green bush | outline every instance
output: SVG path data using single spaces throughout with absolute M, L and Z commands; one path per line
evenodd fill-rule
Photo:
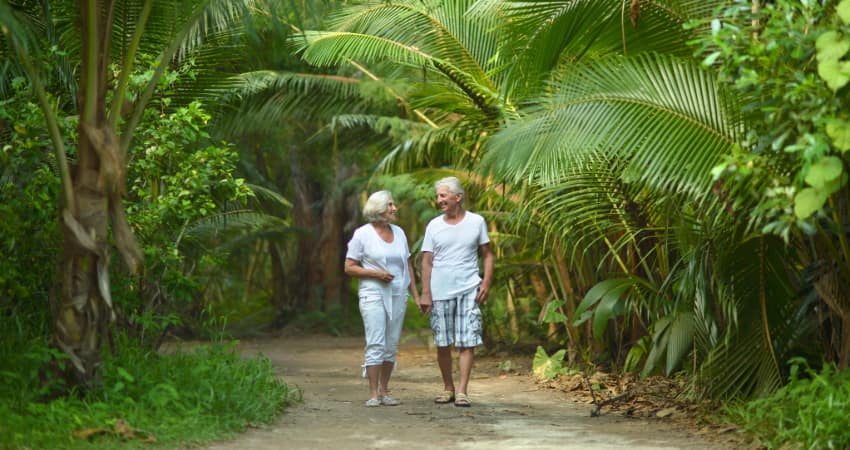
M 741 424 L 747 434 L 755 438 L 762 445 L 772 448 L 843 449 L 850 448 L 850 372 L 837 370 L 834 365 L 827 365 L 818 372 L 808 367 L 803 359 L 794 360 L 789 383 L 772 396 L 752 401 L 742 405 L 728 407 L 727 411 L 731 420 L 736 423 Z M 801 366 L 805 377 L 801 377 Z
M 134 448 L 156 444 L 172 447 L 178 444 L 197 443 L 228 437 L 252 424 L 267 423 L 289 402 L 296 399 L 297 392 L 290 391 L 286 384 L 276 377 L 270 361 L 263 356 L 243 360 L 232 348 L 234 344 L 214 344 L 168 354 L 153 353 L 124 338 L 119 340 L 117 353 L 105 358 L 102 387 L 84 394 L 71 395 L 45 402 L 38 397 L 44 390 L 39 387 L 37 373 L 47 349 L 46 345 L 36 343 L 21 351 L 22 355 L 15 360 L 17 371 L 0 371 L 0 415 L 0 448 Z

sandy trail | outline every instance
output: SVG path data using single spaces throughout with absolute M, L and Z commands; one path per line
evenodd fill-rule
M 568 400 L 562 392 L 539 388 L 528 375 L 499 373 L 496 359 L 481 358 L 477 359 L 469 389 L 473 406 L 469 408 L 433 404 L 433 397 L 441 388 L 434 353 L 420 343 L 409 342 L 401 345 L 399 364 L 391 382 L 391 390 L 402 402 L 400 406 L 368 408 L 363 405 L 368 393 L 367 381 L 359 377 L 363 346 L 362 338 L 311 337 L 283 337 L 242 342 L 239 347 L 245 354 L 261 353 L 270 358 L 282 378 L 291 386 L 296 386 L 303 390 L 303 403 L 292 405 L 271 425 L 251 430 L 230 441 L 219 442 L 205 448 L 212 450 L 255 449 L 439 449 L 716 449 L 731 448 L 661 421 L 624 418 L 615 415 L 589 416 L 590 405 L 580 405 Z

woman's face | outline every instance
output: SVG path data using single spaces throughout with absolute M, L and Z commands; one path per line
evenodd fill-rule
M 385 212 L 380 216 L 387 222 L 393 222 L 397 219 L 396 215 L 398 209 L 393 199 L 391 197 L 387 204 L 387 208 Z

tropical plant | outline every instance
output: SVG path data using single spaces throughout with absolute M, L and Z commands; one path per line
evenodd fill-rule
M 3 0 L 0 4 L 0 28 L 4 32 L 3 65 L 16 65 L 28 78 L 44 113 L 55 154 L 62 188 L 61 209 L 64 244 L 59 293 L 56 297 L 54 344 L 68 356 L 69 362 L 61 372 L 75 384 L 90 385 L 96 381 L 101 349 L 108 332 L 108 325 L 114 317 L 109 279 L 110 237 L 131 272 L 137 272 L 142 262 L 142 256 L 128 223 L 121 198 L 124 191 L 127 162 L 132 156 L 134 133 L 163 74 L 175 58 L 185 58 L 210 34 L 231 29 L 252 2 L 211 1 L 169 2 L 106 0 L 90 0 L 83 2 L 10 2 Z M 42 38 L 37 29 L 51 28 L 61 25 L 55 36 L 63 57 L 79 64 L 79 77 L 68 80 L 66 84 L 79 86 L 79 132 L 75 160 L 69 163 L 65 140 L 57 123 L 56 105 L 50 102 L 45 89 L 45 81 L 51 79 L 47 70 L 38 63 L 47 53 L 54 35 L 48 32 L 48 39 Z M 127 88 L 137 63 L 149 63 L 152 74 L 143 91 L 132 92 Z M 141 54 L 158 55 L 155 60 L 145 61 Z
M 850 283 L 850 249 L 846 229 L 848 223 L 847 184 L 846 136 L 848 107 L 846 57 L 850 33 L 850 1 L 809 2 L 788 0 L 765 5 L 759 9 L 746 8 L 746 2 L 735 2 L 715 20 L 715 36 L 702 47 L 707 63 L 717 67 L 723 81 L 738 90 L 748 128 L 739 151 L 733 152 L 714 172 L 731 208 L 747 216 L 751 226 L 761 232 L 780 236 L 793 247 L 803 267 L 808 289 L 813 289 L 820 307 L 812 305 L 808 315 L 820 329 L 827 358 L 845 369 L 850 363 L 850 298 L 847 294 Z M 743 41 L 739 35 L 753 36 Z

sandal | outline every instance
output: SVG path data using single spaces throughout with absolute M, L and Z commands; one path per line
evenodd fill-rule
M 470 407 L 471 403 L 467 395 L 467 394 L 462 393 L 458 393 L 454 402 L 454 405 L 458 407 Z
M 435 396 L 434 402 L 438 404 L 447 404 L 455 401 L 455 392 L 446 390 L 444 391 L 436 397 Z
M 383 395 L 380 400 L 382 405 L 391 406 L 395 406 L 400 404 L 401 402 L 394 397 L 388 394 L 387 395 Z

